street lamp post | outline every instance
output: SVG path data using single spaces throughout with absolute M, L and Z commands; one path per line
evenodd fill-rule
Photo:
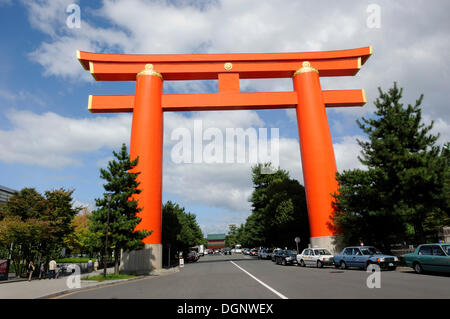
M 107 257 L 108 251 L 107 253 L 108 243 L 108 236 L 109 228 L 110 210 L 110 203 L 112 198 L 112 194 L 111 193 L 107 193 L 106 195 L 108 203 L 107 225 L 106 232 L 105 248 L 104 263 L 104 278 L 106 278 L 107 268 Z
M 297 247 L 297 254 L 299 254 L 298 242 L 299 243 L 300 242 L 300 238 L 298 237 L 296 237 L 295 240 Z

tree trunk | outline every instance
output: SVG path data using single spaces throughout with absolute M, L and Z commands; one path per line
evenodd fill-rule
M 116 248 L 114 255 L 115 259 L 115 274 L 118 275 L 119 273 L 119 268 L 120 254 L 117 250 Z

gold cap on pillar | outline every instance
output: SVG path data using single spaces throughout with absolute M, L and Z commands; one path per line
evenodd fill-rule
M 152 75 L 160 77 L 162 79 L 163 79 L 162 75 L 158 72 L 154 70 L 154 66 L 151 64 L 146 64 L 145 67 L 146 68 L 138 73 L 137 74 L 137 78 L 141 76 L 142 75 Z
M 302 67 L 296 71 L 293 75 L 293 77 L 301 73 L 312 72 L 317 72 L 315 73 L 319 74 L 318 70 L 316 68 L 312 67 L 311 68 L 310 62 L 306 61 L 305 60 L 302 64 Z

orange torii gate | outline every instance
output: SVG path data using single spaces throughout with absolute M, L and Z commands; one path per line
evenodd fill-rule
M 136 81 L 135 95 L 89 95 L 89 110 L 93 113 L 133 112 L 130 152 L 131 158 L 140 157 L 136 170 L 141 172 L 138 178 L 142 191 L 137 197 L 139 204 L 143 209 L 140 214 L 142 220 L 137 229 L 154 230 L 152 235 L 144 239 L 147 248 L 151 248 L 156 259 L 150 263 L 153 267 L 160 268 L 162 251 L 161 242 L 162 168 L 163 138 L 163 113 L 170 111 L 244 110 L 296 108 L 302 163 L 310 226 L 311 244 L 333 249 L 333 230 L 331 226 L 332 194 L 337 191 L 338 185 L 335 179 L 336 165 L 330 132 L 325 107 L 361 106 L 366 103 L 364 90 L 322 90 L 319 77 L 344 76 L 354 76 L 372 53 L 372 46 L 348 50 L 296 53 L 226 54 L 170 54 L 158 55 L 102 54 L 77 51 L 77 57 L 81 64 L 98 81 Z M 188 80 L 218 80 L 219 93 L 175 94 L 163 94 L 163 81 Z M 290 92 L 266 92 L 240 93 L 239 79 L 291 78 L 295 89 Z

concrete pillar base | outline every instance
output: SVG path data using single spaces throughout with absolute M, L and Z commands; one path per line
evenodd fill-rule
M 132 251 L 128 253 L 122 251 L 120 266 L 120 270 L 124 273 L 132 273 L 142 275 L 148 275 L 153 271 L 162 269 L 162 244 L 146 244 L 144 248 L 145 249 Z
M 312 248 L 316 247 L 321 248 L 325 248 L 329 250 L 332 254 L 338 253 L 344 248 L 342 243 L 341 236 L 325 236 L 321 237 L 311 237 L 310 240 L 310 244 Z

